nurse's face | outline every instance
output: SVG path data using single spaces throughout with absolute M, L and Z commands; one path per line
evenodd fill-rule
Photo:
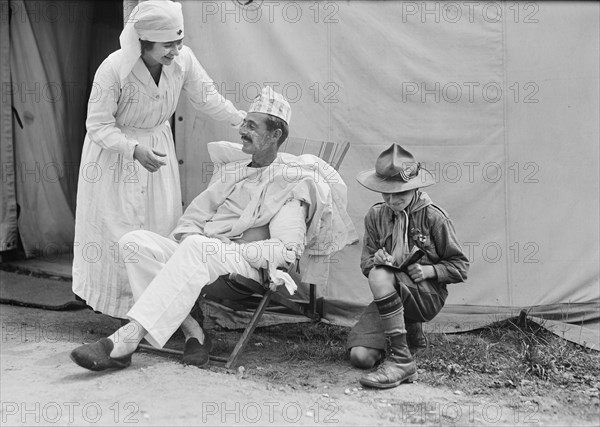
M 143 55 L 144 59 L 150 65 L 162 64 L 167 66 L 172 64 L 175 57 L 178 56 L 183 44 L 183 39 L 169 42 L 154 42 L 154 43 L 151 49 L 145 51 Z
M 382 196 L 386 204 L 396 212 L 400 212 L 408 206 L 412 200 L 416 191 L 415 189 L 414 189 L 403 192 L 393 193 L 382 193 Z

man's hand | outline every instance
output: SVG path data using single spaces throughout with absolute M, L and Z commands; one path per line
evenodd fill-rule
M 159 157 L 166 157 L 166 154 L 149 148 L 145 146 L 138 144 L 135 148 L 133 158 L 139 162 L 142 166 L 150 172 L 155 172 L 161 167 L 166 165 L 166 162 Z
M 376 264 L 387 264 L 391 265 L 393 260 L 392 255 L 388 254 L 386 250 L 382 248 L 377 251 L 374 255 L 374 260 Z
M 226 244 L 231 243 L 231 241 L 228 237 L 221 235 L 220 235 L 211 236 L 216 239 L 217 239 Z
M 223 243 L 231 243 L 231 240 L 227 237 L 223 235 L 216 234 L 212 235 L 213 234 L 207 234 L 206 237 L 211 238 L 217 239 L 221 241 Z
M 407 270 L 409 275 L 414 282 L 417 283 L 430 278 L 435 278 L 436 274 L 434 268 L 429 265 L 421 265 L 416 263 L 408 266 Z
M 192 235 L 198 235 L 201 233 L 191 232 L 189 233 L 185 233 L 181 235 L 179 239 L 179 243 L 181 243 L 188 237 Z

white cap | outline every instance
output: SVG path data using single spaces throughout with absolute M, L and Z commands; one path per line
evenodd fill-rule
M 181 4 L 168 0 L 147 0 L 139 3 L 132 11 L 119 38 L 123 55 L 123 60 L 119 70 L 119 76 L 122 81 L 131 71 L 141 54 L 141 45 L 139 40 L 158 42 L 170 42 L 184 38 L 184 29 L 182 8 Z
M 267 86 L 262 89 L 260 94 L 255 98 L 249 108 L 248 113 L 255 112 L 269 114 L 280 118 L 286 122 L 289 125 L 291 117 L 291 107 L 287 100 L 280 94 L 274 91 L 271 86 Z

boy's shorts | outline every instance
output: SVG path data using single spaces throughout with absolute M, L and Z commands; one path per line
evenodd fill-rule
M 409 276 L 404 273 L 396 273 L 396 290 L 403 302 L 405 322 L 411 323 L 418 322 L 426 322 L 434 318 L 443 307 L 448 293 L 445 285 L 439 285 L 428 279 L 417 284 L 411 280 Z M 383 350 L 387 349 L 387 341 L 377 307 L 374 301 L 370 303 L 365 309 L 356 325 L 350 331 L 346 345 L 347 349 L 359 346 Z

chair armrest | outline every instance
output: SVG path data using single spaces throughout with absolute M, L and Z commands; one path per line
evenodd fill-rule
M 256 293 L 263 293 L 268 287 L 261 283 L 243 276 L 237 273 L 229 273 L 229 280 L 233 281 L 242 286 Z

